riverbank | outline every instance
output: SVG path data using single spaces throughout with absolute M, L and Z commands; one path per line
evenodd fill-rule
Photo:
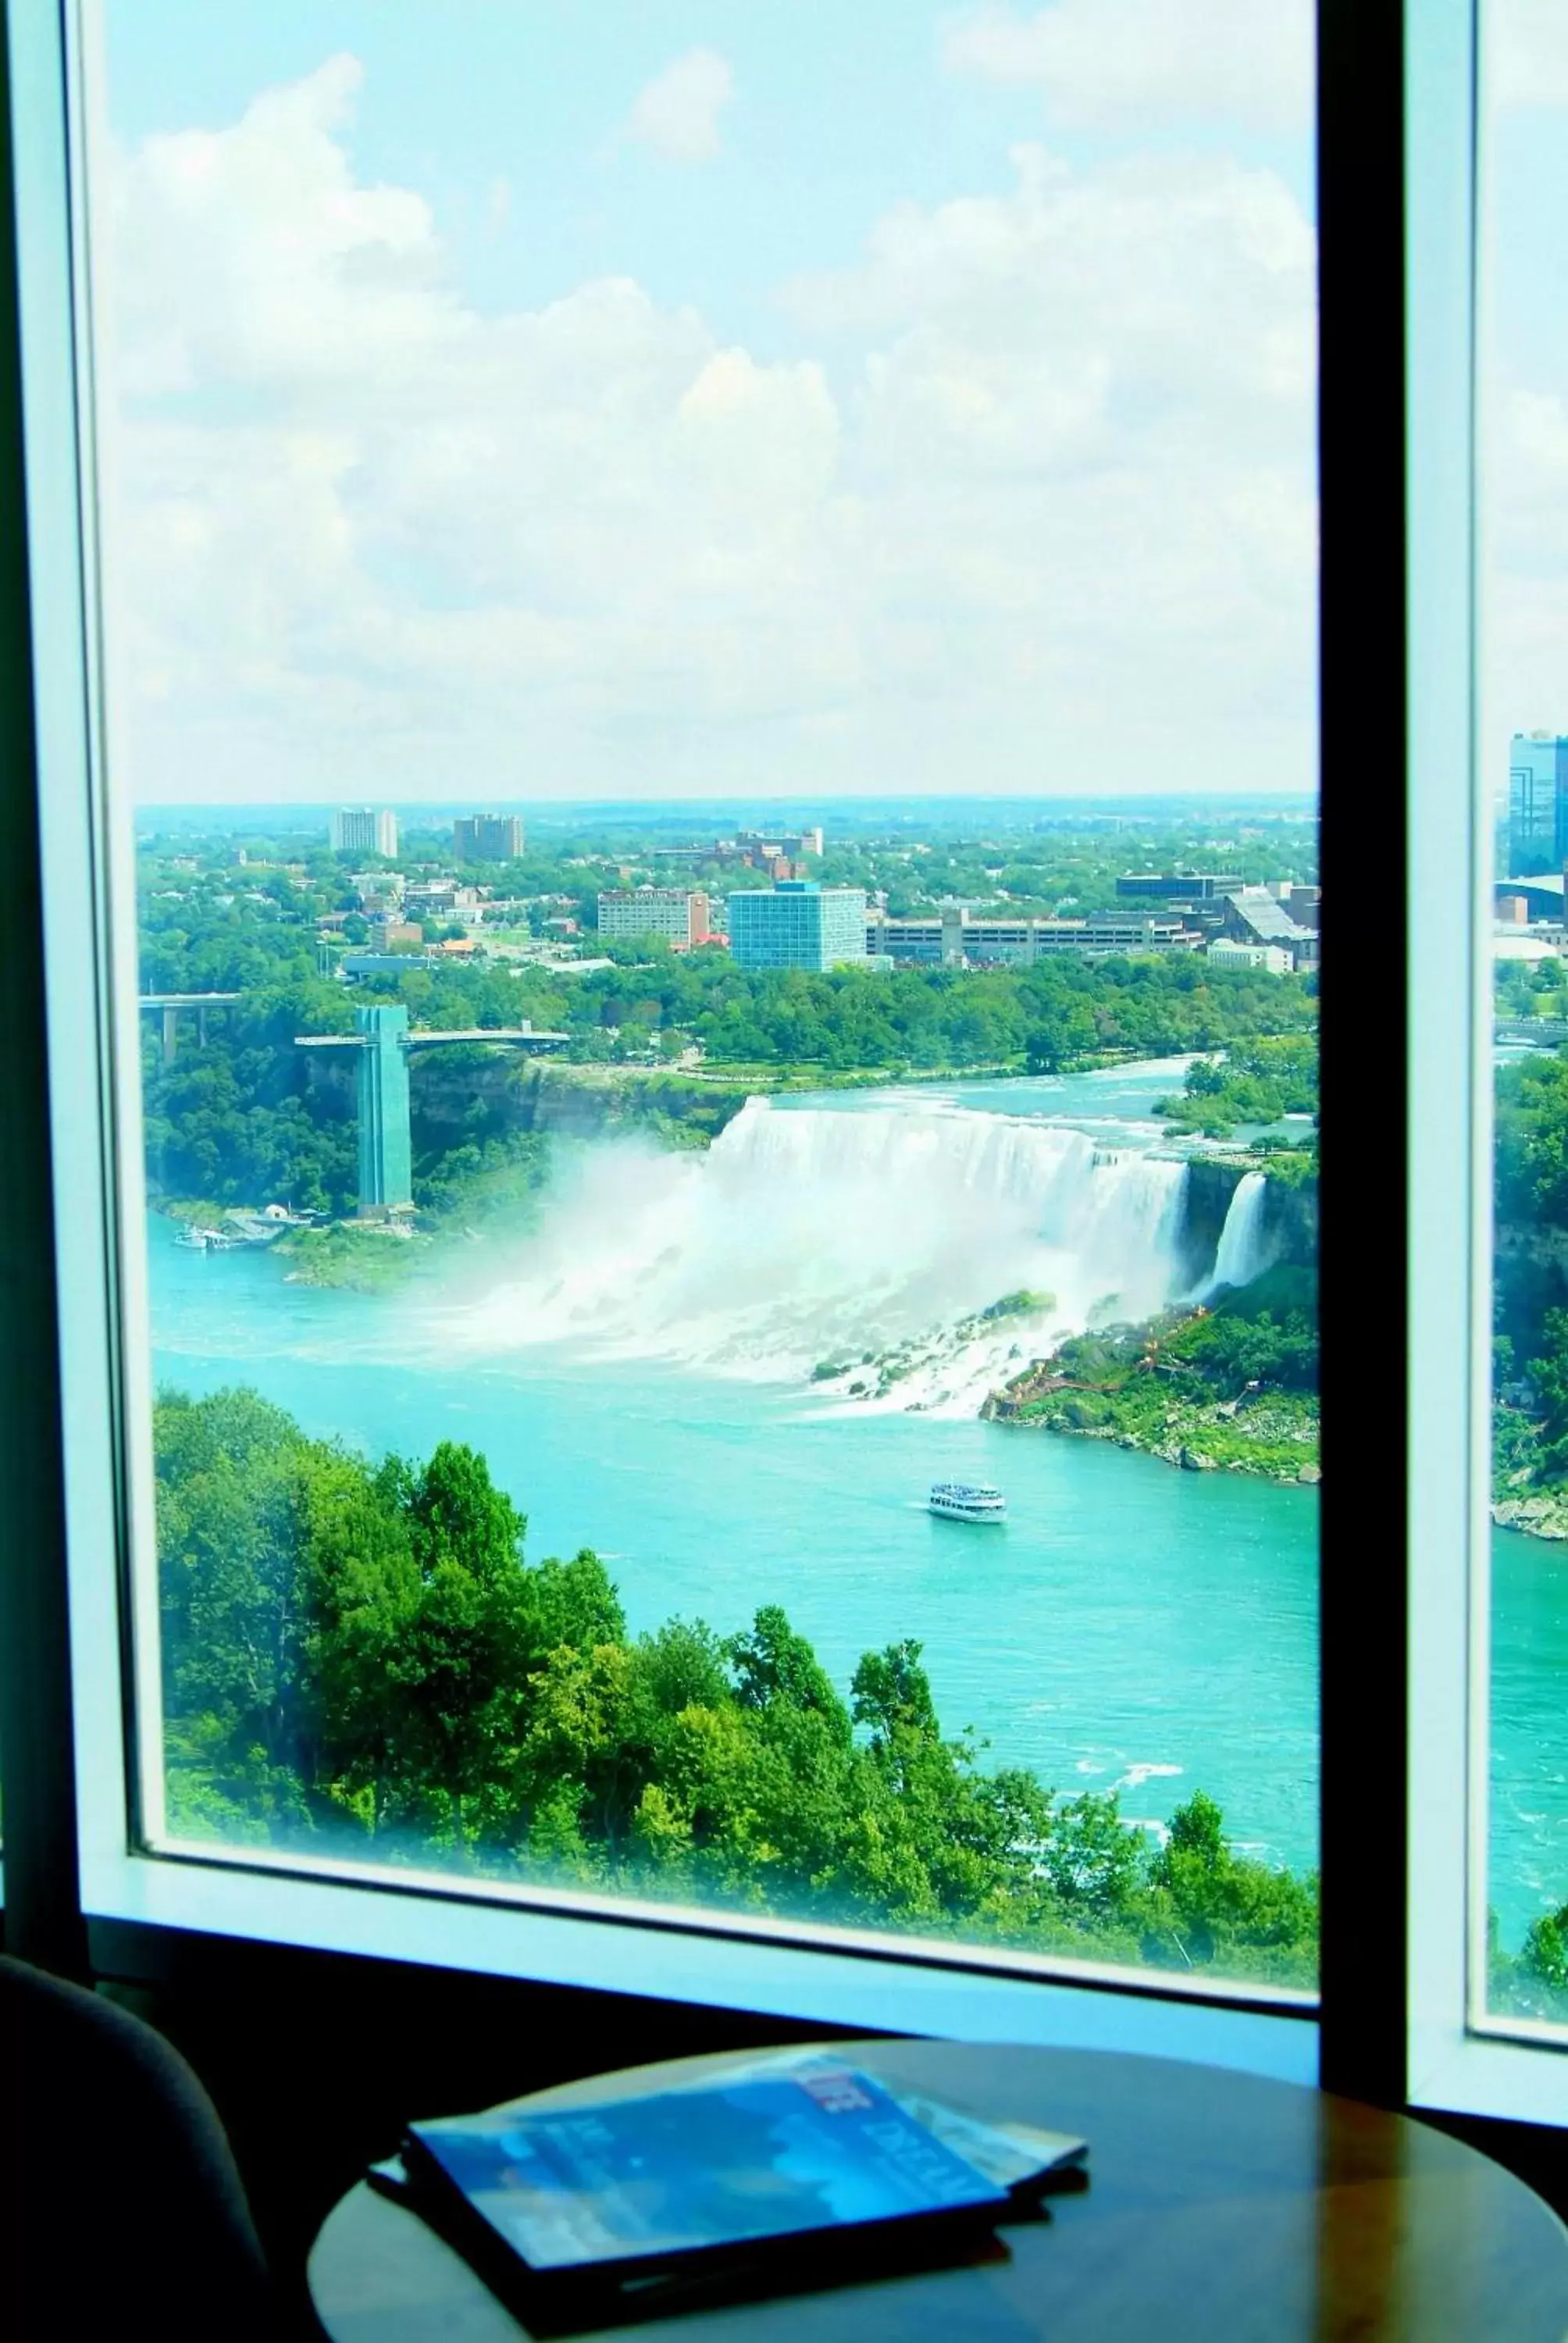
M 1553 1471 L 1553 1460 L 1544 1452 L 1543 1419 L 1521 1408 L 1494 1403 L 1493 1413 L 1493 1521 L 1497 1526 L 1552 1543 L 1568 1543 L 1568 1484 Z
M 990 1744 L 998 1767 L 1026 1766 L 1063 1793 L 1121 1791 L 1123 1814 L 1154 1835 L 1201 1783 L 1251 1854 L 1304 1873 L 1316 1862 L 1315 1689 L 1317 1492 L 1227 1474 L 1188 1475 L 1095 1442 L 1018 1441 L 976 1416 L 835 1404 L 808 1375 L 763 1379 L 647 1354 L 618 1355 L 592 1309 L 584 1338 L 556 1332 L 553 1259 L 536 1282 L 494 1292 L 484 1277 L 384 1297 L 284 1284 L 284 1262 L 241 1252 L 208 1261 L 176 1246 L 166 1222 L 152 1231 L 156 1383 L 200 1396 L 246 1383 L 319 1437 L 368 1458 L 428 1455 L 443 1439 L 476 1447 L 528 1519 L 535 1554 L 569 1555 L 586 1542 L 607 1561 L 636 1636 L 677 1615 L 726 1634 L 747 1629 L 759 1601 L 778 1601 L 846 1693 L 861 1654 L 896 1637 L 921 1641 L 939 1712 Z M 1009 1523 L 992 1534 L 930 1516 L 925 1496 L 934 1479 L 1002 1481 L 1009 1495 Z M 572 1234 L 597 1224 L 625 1270 L 614 1290 L 643 1292 L 647 1275 L 635 1229 L 602 1210 L 623 1193 L 593 1187 Z M 780 1318 L 807 1290 L 815 1265 L 790 1229 L 765 1268 Z M 735 1282 L 737 1252 L 718 1213 L 692 1222 L 692 1235 Z M 692 1333 L 657 1288 L 649 1313 Z M 665 1167 L 689 1187 L 703 1170 L 694 1159 Z M 811 1355 L 843 1360 L 824 1340 Z
M 1243 1473 L 1285 1484 L 1314 1484 L 1321 1477 L 1315 1280 L 1305 1271 L 1285 1263 L 1205 1307 L 1166 1312 L 1138 1325 L 1113 1328 L 1067 1342 L 1050 1358 L 1036 1361 L 988 1399 L 980 1413 L 990 1423 L 1103 1441 L 1144 1453 L 1184 1471 Z
M 515 1238 L 531 1224 L 561 1150 L 609 1138 L 640 1136 L 666 1151 L 707 1149 L 742 1108 L 749 1092 L 738 1083 L 704 1082 L 663 1070 L 518 1064 L 482 1054 L 477 1066 L 430 1069 L 422 1082 L 416 1129 L 415 1212 L 390 1222 L 367 1222 L 348 1218 L 272 1233 L 270 1246 L 286 1264 L 286 1282 L 376 1294 L 398 1289 L 459 1249 L 466 1252 Z M 153 1208 L 174 1221 L 221 1229 L 257 1222 L 259 1211 L 161 1196 Z M 350 1096 L 340 1073 L 335 1086 Z

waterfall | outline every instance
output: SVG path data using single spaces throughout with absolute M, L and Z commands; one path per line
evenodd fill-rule
M 1232 1193 L 1220 1240 L 1209 1290 L 1245 1286 L 1271 1264 L 1277 1249 L 1266 1231 L 1267 1183 L 1265 1175 L 1256 1171 L 1246 1172 Z
M 829 1363 L 847 1365 L 922 1342 L 934 1347 L 931 1364 L 902 1381 L 889 1405 L 974 1409 L 1017 1349 L 1018 1326 L 989 1323 L 936 1358 L 947 1332 L 1019 1291 L 1052 1297 L 1031 1319 L 1027 1342 L 1034 1353 L 1095 1320 L 1143 1318 L 1178 1293 L 1187 1165 L 1131 1146 L 1106 1150 L 1085 1132 L 1047 1121 L 907 1098 L 796 1109 L 752 1100 L 706 1152 L 664 1152 L 629 1141 L 594 1145 L 561 1172 L 537 1232 L 522 1245 L 505 1284 L 443 1319 L 440 1340 L 476 1352 L 558 1342 L 586 1355 L 661 1359 L 725 1374 L 801 1382 Z

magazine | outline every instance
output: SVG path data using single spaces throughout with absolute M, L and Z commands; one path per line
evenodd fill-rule
M 552 2110 L 520 2102 L 480 2116 L 411 2126 L 405 2157 L 415 2185 L 454 2190 L 533 2273 L 614 2268 L 622 2276 L 661 2268 L 677 2258 L 729 2254 L 779 2240 L 913 2220 L 993 2219 L 1007 2207 L 1012 2179 L 999 2177 L 1004 2164 L 1027 2156 L 1020 2144 L 979 2125 L 960 2146 L 971 2120 L 945 2110 L 947 2134 L 904 2106 L 871 2075 L 819 2055 L 748 2064 L 693 2085 Z M 990 2147 L 989 2172 L 973 2152 Z

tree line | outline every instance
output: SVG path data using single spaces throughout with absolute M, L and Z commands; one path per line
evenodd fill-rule
M 1494 1385 L 1500 1398 L 1524 1390 L 1533 1413 L 1526 1423 L 1507 1406 L 1501 1410 L 1497 1433 L 1499 1477 L 1527 1462 L 1533 1480 L 1551 1483 L 1568 1477 L 1568 1058 L 1540 1053 L 1497 1069 L 1495 1102 L 1494 1203 L 1497 1240 L 1494 1268 Z
M 1180 1807 L 1162 1845 L 1122 1820 L 1115 1795 L 1059 1797 L 1021 1767 L 987 1770 L 972 1737 L 943 1734 L 919 1644 L 904 1639 L 861 1656 L 845 1696 L 777 1604 L 729 1636 L 682 1619 L 633 1637 L 611 1579 L 593 1552 L 533 1563 L 525 1558 L 524 1520 L 473 1449 L 445 1442 L 421 1464 L 394 1456 L 375 1463 L 306 1434 L 286 1413 L 242 1388 L 199 1400 L 166 1392 L 155 1413 L 168 1808 L 176 1831 L 235 1841 L 345 1849 L 397 1864 L 450 1865 L 484 1876 L 540 1878 L 656 1898 L 1305 1983 L 1316 1970 L 1317 1884 L 1233 1853 L 1216 1804 L 1200 1792 Z
M 1292 1032 L 1271 1035 L 1259 1033 L 1236 1040 L 1221 1059 L 1200 1057 L 1188 1068 L 1182 1094 L 1161 1101 L 1156 1111 L 1169 1117 L 1174 1128 L 1225 1138 L 1239 1124 L 1267 1125 L 1288 1114 L 1317 1115 L 1319 1109 L 1319 1065 L 1316 1032 Z
M 1020 969 L 747 972 L 719 950 L 677 955 L 659 944 L 619 954 L 617 964 L 577 977 L 533 964 L 419 965 L 351 990 L 317 972 L 314 936 L 274 902 L 149 900 L 144 904 L 143 982 L 150 990 L 238 991 L 238 1004 L 210 1015 L 206 1048 L 186 1045 L 166 1064 L 151 1025 L 144 1035 L 144 1104 L 148 1167 L 156 1192 L 218 1203 L 253 1204 L 276 1197 L 323 1212 L 351 1209 L 357 1172 L 351 1096 L 295 1047 L 296 1034 L 351 1031 L 357 1002 L 402 1001 L 414 1024 L 486 1029 L 522 1023 L 568 1035 L 564 1056 L 578 1063 L 671 1061 L 695 1047 L 711 1067 L 835 1076 L 1000 1066 L 1049 1073 L 1099 1057 L 1231 1050 L 1261 1035 L 1289 1036 L 1310 1057 L 1317 1008 L 1308 981 L 1211 968 L 1197 959 L 1063 959 Z M 464 1128 L 421 1115 L 419 1081 L 414 1085 L 415 1201 L 430 1205 L 455 1149 L 479 1150 L 508 1137 L 507 1119 L 480 1099 Z

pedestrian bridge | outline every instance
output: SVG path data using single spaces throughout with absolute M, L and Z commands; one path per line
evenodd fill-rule
M 1568 1021 L 1551 1018 L 1497 1020 L 1494 1029 L 1494 1038 L 1499 1042 L 1530 1042 L 1545 1046 L 1558 1044 L 1568 1040 Z
M 166 1064 L 175 1061 L 177 1049 L 177 1021 L 181 1011 L 194 1011 L 197 1015 L 198 1041 L 205 1045 L 206 1035 L 206 1011 L 212 1007 L 232 1005 L 243 997 L 237 992 L 159 992 L 139 996 L 138 1006 L 141 1012 L 161 1011 L 163 1021 L 163 1051 Z

